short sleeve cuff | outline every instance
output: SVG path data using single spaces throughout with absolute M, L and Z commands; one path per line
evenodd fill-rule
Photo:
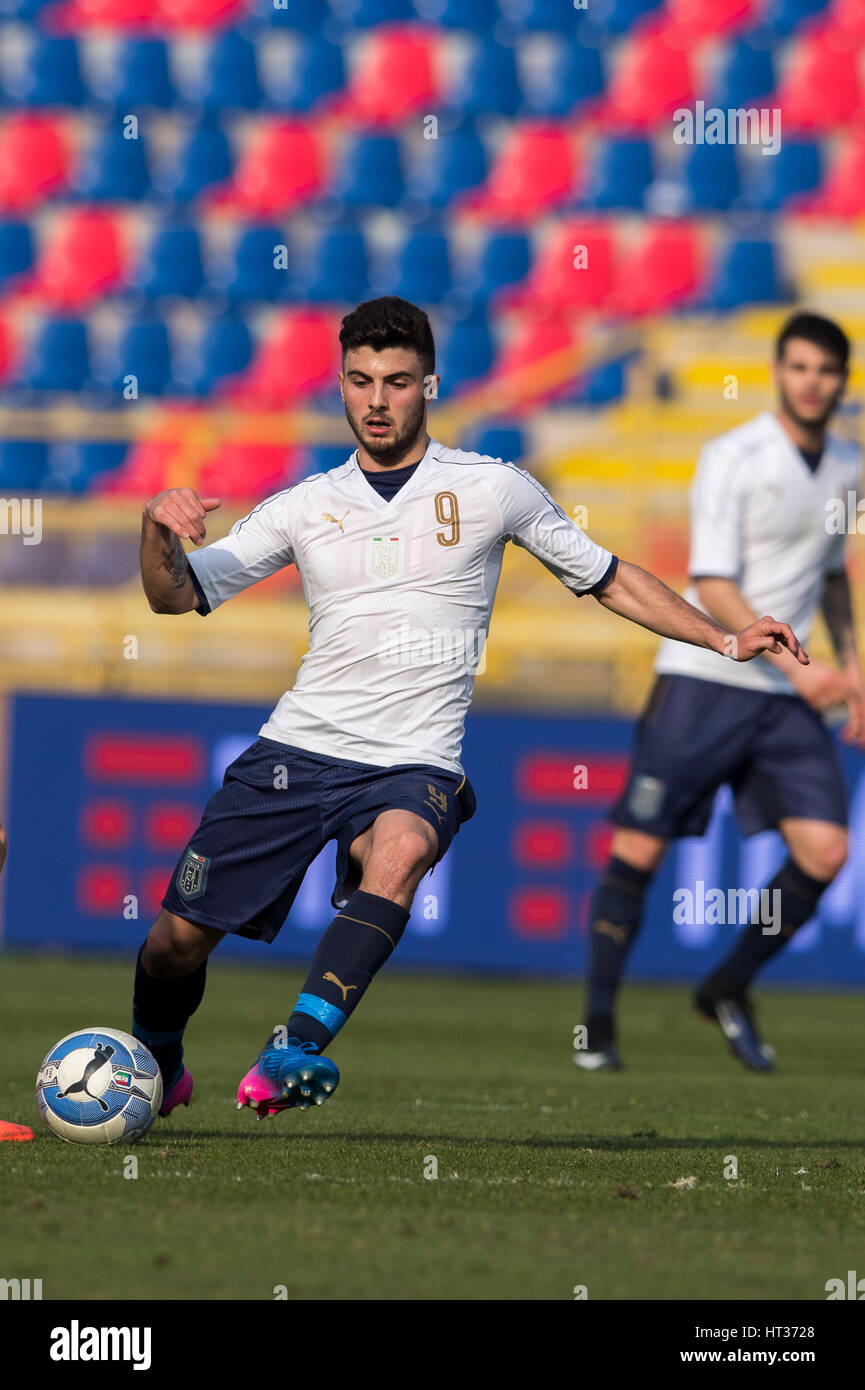
M 588 590 L 580 591 L 576 596 L 581 597 L 588 595 L 597 595 L 611 582 L 616 572 L 618 564 L 618 558 L 613 555 L 607 568 L 602 577 Z
M 199 602 L 199 607 L 196 611 L 202 616 L 207 616 L 211 611 L 211 607 L 198 578 L 192 565 L 187 556 L 187 562 L 191 581 Z

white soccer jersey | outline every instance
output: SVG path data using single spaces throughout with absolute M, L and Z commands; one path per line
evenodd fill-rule
M 299 569 L 309 613 L 309 644 L 292 689 L 283 694 L 260 735 L 331 757 L 386 767 L 407 763 L 425 763 L 461 774 L 460 753 L 464 722 L 486 636 L 506 542 L 510 540 L 530 551 L 576 595 L 586 594 L 615 570 L 614 557 L 577 527 L 530 474 L 504 461 L 431 442 L 413 475 L 389 502 L 377 493 L 359 466 L 356 450 L 345 464 L 308 478 L 261 503 L 223 538 L 190 555 L 191 568 L 211 609 L 291 562 Z
M 859 486 L 860 458 L 857 446 L 829 436 L 817 472 L 812 472 L 774 414 L 767 412 L 709 442 L 701 452 L 691 492 L 691 549 L 689 567 L 691 579 L 714 576 L 733 579 L 756 616 L 770 615 L 789 624 L 806 648 L 820 602 L 825 576 L 843 570 L 845 535 L 834 530 L 829 508 L 840 502 L 846 515 L 848 492 Z M 681 674 L 750 689 L 795 694 L 791 680 L 762 657 L 739 664 L 717 653 L 671 639 L 663 639 L 655 664 L 656 672 Z M 685 591 L 685 598 L 701 609 L 693 582 Z

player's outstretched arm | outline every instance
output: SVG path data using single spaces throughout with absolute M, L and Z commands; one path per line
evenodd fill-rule
M 199 546 L 206 537 L 205 516 L 220 505 L 219 499 L 210 498 L 201 499 L 192 488 L 165 490 L 147 501 L 143 510 L 140 550 L 140 563 L 143 587 L 152 611 L 163 614 L 179 614 L 191 611 L 199 606 L 181 539 L 190 539 Z
M 767 616 L 758 619 L 738 632 L 731 632 L 682 598 L 651 573 L 634 564 L 620 560 L 614 578 L 594 597 L 606 608 L 660 635 L 708 648 L 737 661 L 747 661 L 765 651 L 776 653 L 787 648 L 800 664 L 807 665 L 810 660 L 789 625 Z

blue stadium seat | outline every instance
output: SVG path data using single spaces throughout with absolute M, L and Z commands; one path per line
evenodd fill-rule
M 345 445 L 335 444 L 312 445 L 306 449 L 300 476 L 304 477 L 317 473 L 321 473 L 344 464 L 353 451 L 354 444 L 346 443 Z
M 514 48 L 503 45 L 491 38 L 480 38 L 461 79 L 447 95 L 447 108 L 467 116 L 493 113 L 503 116 L 514 117 L 523 105 L 524 96 L 519 79 Z
M 771 241 L 760 239 L 731 239 L 723 250 L 705 301 L 706 307 L 723 311 L 729 311 L 744 304 L 781 302 L 790 297 L 789 287 L 784 284 L 778 264 L 775 245 Z
M 788 139 L 783 140 L 777 154 L 750 161 L 752 177 L 743 196 L 743 204 L 765 211 L 777 211 L 794 196 L 815 191 L 822 181 L 823 174 L 821 145 L 813 142 Z
M 740 194 L 740 183 L 737 159 L 737 147 L 733 144 L 717 145 L 693 145 L 687 153 L 684 170 L 684 182 L 686 193 L 685 210 L 704 211 L 715 211 L 730 208 Z
M 483 245 L 476 263 L 465 278 L 461 279 L 459 288 L 467 290 L 474 298 L 476 304 L 481 304 L 501 288 L 521 282 L 529 273 L 531 262 L 531 241 L 523 232 L 493 230 Z
M 29 348 L 26 360 L 18 379 L 22 385 L 36 391 L 81 391 L 89 381 L 91 375 L 87 325 L 83 320 L 68 318 L 47 318 L 39 324 Z
M 441 209 L 447 207 L 455 196 L 482 184 L 487 176 L 489 165 L 485 145 L 472 121 L 462 121 L 451 129 L 440 133 L 438 139 L 429 141 L 425 159 L 420 160 L 410 173 L 408 203 L 431 209 Z
M 86 492 L 95 478 L 99 475 L 119 468 L 123 462 L 129 447 L 125 441 L 54 441 L 49 448 L 49 470 L 41 485 L 43 491 L 78 494 Z
M 49 35 L 33 30 L 33 41 L 20 67 L 14 67 L 7 76 L 6 85 L 9 96 L 24 106 L 33 107 L 80 106 L 87 100 L 87 92 L 81 75 L 78 44 L 74 37 Z
M 369 272 L 367 248 L 362 229 L 352 222 L 346 221 L 320 229 L 309 255 L 298 268 L 292 283 L 292 292 L 298 299 L 317 303 L 328 302 L 360 302 L 369 295 Z
M 762 24 L 768 27 L 776 36 L 787 36 L 798 30 L 800 26 L 826 8 L 829 0 L 768 0 L 767 6 L 760 16 Z
M 253 0 L 251 10 L 254 18 L 270 25 L 304 33 L 318 32 L 332 18 L 326 2 L 311 4 L 309 0 L 280 0 L 277 5 L 274 0 Z
M 440 226 L 430 225 L 410 230 L 394 257 L 388 256 L 388 272 L 380 278 L 384 293 L 397 295 L 412 302 L 428 304 L 441 304 L 452 288 L 452 277 L 448 240 Z
M 653 161 L 651 145 L 648 140 L 635 137 L 610 138 L 597 152 L 585 194 L 577 202 L 578 206 L 602 210 L 615 209 L 642 209 L 645 193 L 653 179 Z
M 43 8 L 50 4 L 54 3 L 54 0 L 0 0 L 0 17 L 7 19 L 16 19 L 22 22 L 28 23 L 36 19 Z
M 377 26 L 384 24 L 409 22 L 417 18 L 411 0 L 329 0 L 330 7 L 336 17 L 357 28 Z M 320 5 L 323 0 L 317 0 Z
M 501 18 L 501 12 L 496 0 L 415 0 L 415 8 L 419 19 L 446 29 L 457 29 L 481 33 L 488 33 Z
M 228 255 L 209 277 L 213 289 L 224 294 L 231 305 L 260 302 L 275 302 L 286 295 L 289 271 L 275 266 L 276 247 L 288 246 L 284 231 L 278 224 L 256 224 L 242 229 Z M 290 249 L 286 259 L 290 262 Z
M 599 26 L 607 36 L 617 36 L 625 34 L 634 28 L 642 17 L 661 7 L 665 0 L 593 0 L 589 12 L 593 24 Z
M 476 310 L 469 315 L 455 322 L 438 357 L 437 370 L 441 377 L 438 399 L 445 399 L 466 383 L 475 381 L 486 375 L 493 366 L 495 351 L 492 335 L 486 315 L 481 310 Z
M 706 105 L 728 109 L 736 109 L 750 105 L 774 92 L 776 83 L 771 42 L 767 37 L 753 33 L 730 37 L 722 54 L 715 86 L 707 99 Z
M 182 93 L 192 104 L 213 113 L 231 110 L 255 110 L 261 105 L 262 94 L 258 73 L 256 48 L 251 39 L 236 30 L 227 30 L 212 40 L 207 49 L 199 88 Z
M 489 421 L 473 428 L 468 432 L 460 446 L 466 450 L 486 455 L 519 465 L 526 452 L 526 439 L 524 431 L 520 426 L 504 421 Z
M 371 207 L 397 207 L 404 194 L 401 148 L 398 138 L 391 134 L 364 132 L 356 135 L 344 150 L 333 188 L 330 201 L 352 208 Z
M 128 321 L 122 330 L 112 356 L 110 375 L 110 388 L 117 394 L 127 393 L 132 385 L 138 395 L 127 395 L 127 399 L 163 395 L 172 378 L 171 348 L 167 326 L 162 319 L 145 312 Z M 137 384 L 128 382 L 130 377 L 136 378 Z
M 228 313 L 213 318 L 207 321 L 197 346 L 194 377 L 192 383 L 192 391 L 199 396 L 209 395 L 221 380 L 244 371 L 251 361 L 253 350 L 253 344 L 249 329 L 244 319 L 236 314 Z
M 174 151 L 165 170 L 154 179 L 161 191 L 183 204 L 194 201 L 202 191 L 229 178 L 233 167 L 232 154 L 227 135 L 219 122 L 211 116 L 205 116 L 188 133 Z
M 0 223 L 0 286 L 11 278 L 29 270 L 34 263 L 34 251 L 31 227 L 27 222 L 5 221 Z
M 0 489 L 27 492 L 38 490 L 49 470 L 49 455 L 47 443 L 43 441 L 7 439 L 0 441 Z
M 193 298 L 201 293 L 205 284 L 198 230 L 194 225 L 166 220 L 156 229 L 142 263 L 133 279 L 133 287 L 151 300 L 166 296 Z
M 72 182 L 72 189 L 80 198 L 90 201 L 140 200 L 147 197 L 151 188 L 146 138 L 139 127 L 137 138 L 125 138 L 123 125 L 112 120 L 93 134 Z
M 118 113 L 136 112 L 143 108 L 168 109 L 175 104 L 177 94 L 172 80 L 166 43 L 161 38 L 135 37 L 123 42 L 113 60 L 106 66 L 103 83 L 94 95 Z
M 600 96 L 606 88 L 601 49 L 596 46 L 588 46 L 575 39 L 557 45 L 549 68 L 538 88 L 527 93 L 527 112 L 556 117 L 568 115 L 584 103 Z
M 506 20 L 517 28 L 532 31 L 547 31 L 563 33 L 572 36 L 576 26 L 586 18 L 586 10 L 576 9 L 571 1 L 562 4 L 562 0 L 500 0 L 501 10 Z
M 264 75 L 268 104 L 275 109 L 302 112 L 312 109 L 321 99 L 345 88 L 346 82 L 345 62 L 341 46 L 322 34 L 313 33 L 303 37 L 299 47 L 294 70 L 288 74 L 278 73 L 274 79 Z

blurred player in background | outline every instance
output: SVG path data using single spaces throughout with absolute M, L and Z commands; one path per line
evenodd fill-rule
M 755 975 L 814 913 L 822 894 L 846 861 L 846 792 L 836 752 L 820 712 L 846 704 L 845 741 L 865 747 L 865 686 L 856 649 L 850 587 L 844 565 L 845 534 L 837 525 L 838 505 L 847 514 L 848 493 L 859 486 L 860 451 L 826 432 L 847 383 L 849 343 L 840 326 L 818 315 L 798 312 L 784 324 L 775 346 L 776 407 L 707 444 L 701 454 L 691 493 L 690 601 L 723 624 L 739 629 L 764 610 L 783 615 L 806 645 L 817 610 L 822 609 L 840 670 L 813 659 L 807 667 L 795 662 L 788 651 L 768 652 L 747 667 L 670 639 L 663 641 L 655 664 L 656 680 L 636 730 L 630 781 L 610 814 L 617 828 L 591 910 L 586 1049 L 575 1053 L 575 1063 L 585 1070 L 619 1067 L 614 1006 L 625 962 L 639 930 L 647 891 L 671 839 L 705 833 L 719 785 L 730 784 L 742 834 L 779 829 L 789 855 L 768 886 L 780 904 L 780 932 L 758 909 L 725 958 L 697 989 L 694 1002 L 701 1015 L 716 1020 L 736 1057 L 753 1070 L 771 1070 L 774 1053 L 759 1037 L 747 989 Z

